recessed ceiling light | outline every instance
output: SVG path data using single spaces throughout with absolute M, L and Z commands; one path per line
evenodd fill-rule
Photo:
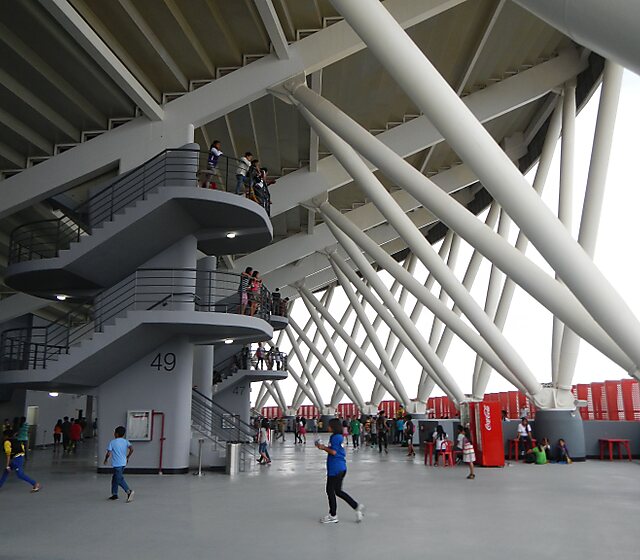
M 59 393 L 57 392 L 49 392 L 49 396 L 52 397 L 58 397 L 59 395 Z
M 230 232 L 226 234 L 226 237 L 230 239 L 231 239 L 235 238 L 237 234 L 234 232 Z
M 60 301 L 65 301 L 67 298 L 67 296 L 62 294 L 58 294 L 57 296 L 56 294 L 56 299 L 58 299 Z
M 224 343 L 227 344 L 233 344 L 235 340 L 231 339 L 228 338 L 224 340 Z

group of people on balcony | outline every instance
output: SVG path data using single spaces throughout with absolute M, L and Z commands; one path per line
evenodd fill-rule
M 253 364 L 256 369 L 264 370 L 266 365 L 266 369 L 270 370 L 274 369 L 278 371 L 286 370 L 287 364 L 287 354 L 283 352 L 276 346 L 272 347 L 267 351 L 261 343 L 259 343 L 254 355 Z
M 270 216 L 271 198 L 269 187 L 276 181 L 268 177 L 268 169 L 261 166 L 259 161 L 252 153 L 247 151 L 244 155 L 234 162 L 235 168 L 235 193 L 246 197 L 262 206 Z M 226 190 L 223 175 L 220 169 L 220 159 L 223 155 L 221 141 L 215 140 L 210 146 L 207 159 L 207 170 L 199 172 L 199 187 Z M 229 177 L 228 168 L 224 176 Z M 228 159 L 226 165 L 231 165 Z
M 289 298 L 282 298 L 278 288 L 272 294 L 263 289 L 263 281 L 257 270 L 253 270 L 252 267 L 246 267 L 245 271 L 241 273 L 238 290 L 240 299 L 239 313 L 243 315 L 247 314 L 252 316 L 261 311 L 266 311 L 274 315 L 286 316 L 288 310 Z

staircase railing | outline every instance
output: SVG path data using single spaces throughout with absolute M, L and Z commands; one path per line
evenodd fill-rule
M 250 425 L 242 421 L 239 415 L 231 412 L 219 405 L 194 388 L 192 396 L 192 407 L 191 416 L 193 429 L 211 441 L 217 446 L 222 447 L 227 443 L 241 443 L 241 463 L 246 463 L 247 456 L 256 458 L 255 444 L 257 430 Z
M 145 200 L 150 191 L 177 181 L 181 184 L 191 184 L 194 188 L 210 180 L 221 182 L 220 178 L 225 177 L 224 187 L 231 191 L 235 191 L 235 185 L 230 185 L 235 179 L 235 172 L 240 160 L 224 155 L 220 156 L 215 170 L 207 170 L 208 152 L 186 147 L 165 150 L 134 169 L 120 176 L 107 186 L 95 193 L 80 205 L 72 209 L 65 209 L 66 215 L 48 220 L 42 220 L 21 225 L 11 232 L 8 260 L 8 265 L 30 260 L 53 258 L 59 255 L 60 251 L 69 248 L 72 242 L 78 242 L 83 235 L 90 234 L 95 227 L 112 220 L 116 214 L 139 200 Z M 216 185 L 219 190 L 224 185 Z
M 248 313 L 252 308 L 243 304 L 240 289 L 241 274 L 223 271 L 201 271 L 194 268 L 170 269 L 143 268 L 138 270 L 132 275 L 96 297 L 93 308 L 81 307 L 72 311 L 60 320 L 45 326 L 10 329 L 0 333 L 0 370 L 31 369 L 44 369 L 52 361 L 57 361 L 61 355 L 68 354 L 72 347 L 96 332 L 102 332 L 105 327 L 130 311 L 173 310 L 189 310 L 201 312 L 236 313 Z M 263 287 L 255 296 L 254 316 L 269 320 L 271 294 Z

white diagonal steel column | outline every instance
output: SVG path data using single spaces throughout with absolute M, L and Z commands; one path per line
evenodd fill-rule
M 561 146 L 560 179 L 558 203 L 558 218 L 568 231 L 572 232 L 573 197 L 574 181 L 575 139 L 575 127 L 576 107 L 575 90 L 576 92 L 575 80 L 565 84 L 563 92 L 562 127 Z M 553 384 L 557 382 L 560 358 L 560 351 L 564 326 L 560 320 L 554 316 L 552 322 L 551 367 Z M 560 281 L 557 273 L 555 278 Z
M 344 0 L 331 0 L 334 5 L 364 41 L 372 52 L 408 95 L 443 134 L 452 148 L 476 173 L 483 184 L 524 232 L 551 266 L 593 317 L 613 339 L 636 366 L 640 365 L 640 323 L 629 307 L 589 257 L 530 187 L 524 177 L 495 142 L 489 133 L 476 119 L 435 68 L 384 7 L 375 0 L 355 3 Z
M 301 292 L 303 299 L 313 305 L 343 338 L 362 362 L 393 397 L 406 406 L 410 403 L 408 396 L 388 356 L 384 350 L 381 343 L 357 297 L 349 286 L 345 292 L 360 321 L 384 366 L 384 372 L 377 368 L 371 361 L 366 354 L 344 330 L 337 323 L 322 307 L 312 301 L 313 296 L 306 288 L 302 287 Z
M 266 383 L 263 381 L 260 387 L 255 403 L 254 408 L 260 410 L 264 404 L 264 403 L 268 397 L 268 393 L 266 387 Z
M 292 95 L 297 99 L 304 98 L 306 107 L 310 109 L 319 120 L 328 125 L 365 157 L 376 164 L 385 175 L 401 186 L 470 244 L 498 266 L 524 289 L 566 324 L 570 324 L 578 334 L 611 359 L 629 371 L 635 369 L 633 362 L 595 321 L 567 287 L 560 284 L 493 231 L 488 228 L 464 207 L 450 197 L 412 166 L 401 158 L 334 105 L 309 90 L 290 83 Z
M 299 337 L 313 352 L 316 357 L 327 371 L 341 387 L 347 396 L 360 407 L 365 406 L 357 387 L 352 386 L 353 381 L 333 342 L 329 336 L 321 321 L 316 315 L 314 318 L 315 326 L 320 329 L 322 337 L 329 348 L 331 353 L 339 368 L 340 374 L 336 373 L 329 363 L 319 350 L 318 351 L 294 320 L 289 317 L 289 324 L 296 332 Z
M 345 311 L 340 321 L 340 325 L 344 327 L 354 310 L 349 306 Z M 315 380 L 322 367 L 322 363 L 318 360 L 311 373 L 312 378 Z M 334 396 L 336 395 L 336 390 L 341 391 L 340 387 L 337 383 L 331 398 L 331 403 L 333 403 L 335 398 L 337 398 L 337 403 L 345 393 L 340 392 L 338 397 Z M 322 356 L 326 359 L 330 353 L 328 345 L 323 349 Z M 335 343 L 339 337 L 335 331 L 331 338 Z M 303 399 L 297 398 L 294 402 L 300 405 Z M 308 358 L 307 363 L 310 368 L 310 360 Z M 310 356 L 313 356 L 310 350 Z
M 541 196 L 547 179 L 561 128 L 562 112 L 562 103 L 558 102 L 556 109 L 550 119 L 533 184 L 533 191 Z M 502 329 L 506 323 L 516 285 L 512 278 L 507 277 L 504 284 L 494 318 L 496 325 Z M 472 390 L 474 398 L 483 399 L 486 387 L 486 383 L 482 385 L 477 381 L 482 380 L 488 382 L 491 367 L 484 362 L 480 366 L 476 380 Z M 524 253 L 528 245 L 528 239 L 521 230 L 516 239 L 515 248 Z
M 333 287 L 329 287 L 325 292 L 322 299 L 325 305 L 329 305 L 333 295 Z M 299 398 L 298 407 L 303 399 L 302 394 L 302 390 L 299 386 L 295 392 L 292 401 L 292 407 L 294 407 Z M 308 333 L 309 330 L 313 322 L 310 317 L 303 328 L 303 332 Z M 306 361 L 307 366 L 310 367 L 313 355 L 310 349 L 307 354 Z M 313 340 L 313 344 L 317 344 L 319 337 L 319 333 L 316 329 Z M 296 300 L 293 300 L 291 307 L 295 304 Z M 292 309 L 289 312 L 291 315 Z
M 396 362 L 394 359 L 395 351 L 398 347 L 398 339 L 390 328 L 384 350 L 388 355 L 392 355 L 392 363 L 396 369 L 399 362 L 399 356 Z M 370 400 L 373 405 L 378 406 L 383 396 L 383 388 L 377 381 L 373 387 Z M 415 256 L 410 252 L 403 263 L 403 265 L 412 276 L 415 270 L 416 260 Z M 404 309 L 408 295 L 408 291 L 402 285 L 398 301 L 399 305 Z M 394 298 L 398 289 L 401 285 L 395 278 L 389 291 Z M 373 323 L 373 327 L 376 333 L 382 321 L 382 317 L 377 315 Z M 338 278 L 337 269 L 333 263 L 329 261 L 333 271 Z M 344 290 L 349 286 L 347 278 L 343 276 L 346 283 L 341 283 Z M 366 347 L 363 345 L 365 352 L 370 342 L 368 337 L 365 339 Z
M 299 290 L 301 298 L 320 330 L 325 343 L 330 347 L 330 351 L 348 385 L 352 388 L 352 392 L 358 398 L 354 402 L 362 409 L 365 403 L 359 391 L 347 366 L 328 333 L 324 325 L 324 321 L 328 322 L 343 341 L 358 355 L 361 350 L 349 336 L 348 334 L 328 312 L 327 310 L 312 302 L 308 297 L 301 286 Z M 371 361 L 366 356 L 362 355 L 361 358 L 373 375 L 379 374 Z
M 491 267 L 484 309 L 488 316 L 494 320 L 500 294 L 504 279 L 504 275 L 500 269 L 492 264 Z M 511 223 L 509 216 L 502 210 L 500 210 L 500 216 L 498 226 L 498 234 L 505 239 L 508 238 L 509 230 Z M 482 360 L 480 356 L 476 356 L 474 366 L 472 386 L 476 386 L 478 384 L 486 386 L 488 379 L 484 380 L 484 376 L 490 375 L 490 370 L 483 374 L 483 379 L 479 381 L 480 371 Z M 493 203 L 497 206 L 497 203 Z
M 451 238 L 450 249 L 447 258 L 447 267 L 453 272 L 456 264 L 460 243 L 460 239 L 457 235 L 453 234 Z M 438 317 L 434 315 L 429 339 L 429 343 L 432 347 L 436 347 L 436 342 L 440 337 L 442 333 L 442 328 L 443 324 Z M 448 294 L 441 284 L 438 298 L 444 305 L 448 305 Z M 431 272 L 429 276 L 433 276 Z
M 590 258 L 594 257 L 604 193 L 619 99 L 621 88 L 623 71 L 622 67 L 610 61 L 606 61 L 600 100 L 594 136 L 590 163 L 580 225 L 578 241 Z M 570 389 L 578 355 L 580 340 L 570 328 L 564 328 L 560 353 L 557 384 L 558 389 Z
M 265 382 L 265 386 L 269 394 L 274 400 L 279 408 L 280 407 L 283 412 L 286 411 L 286 403 L 280 396 L 276 391 L 273 386 L 273 382 Z
M 351 347 L 347 346 L 343 359 L 345 363 L 348 363 L 349 371 L 351 375 L 355 378 L 360 362 L 357 356 L 354 356 Z M 331 406 L 337 406 L 344 395 L 339 386 L 335 385 L 331 398 Z M 356 317 L 350 334 L 351 338 L 355 340 L 361 325 L 359 319 Z M 369 344 L 368 338 L 364 339 L 362 347 L 365 352 Z M 332 338 L 337 337 L 338 333 L 335 330 Z M 353 309 L 350 305 L 348 309 Z M 340 325 L 344 328 L 344 323 Z
M 464 395 L 451 375 L 429 346 L 427 342 L 397 303 L 382 281 L 354 243 L 335 225 L 325 216 L 325 220 L 338 240 L 362 273 L 385 303 L 381 302 L 337 253 L 330 254 L 329 257 L 340 269 L 361 294 L 365 296 L 369 303 L 395 333 L 422 367 L 426 369 L 433 369 L 434 377 L 439 385 L 454 402 L 459 402 L 463 399 Z
M 336 225 L 334 213 L 340 214 L 326 202 L 318 207 L 333 234 L 366 279 L 386 305 L 381 307 L 380 303 L 362 283 L 354 281 L 354 271 L 348 267 L 338 254 L 331 254 L 330 259 L 337 264 L 353 284 L 357 286 L 360 293 L 367 296 L 367 300 L 377 312 L 385 315 L 384 319 L 387 324 L 403 342 L 409 348 L 415 348 L 416 352 L 414 356 L 427 370 L 431 367 L 438 378 L 440 387 L 446 387 L 448 392 L 455 395 L 455 401 L 460 402 L 463 395 L 456 382 L 443 364 L 437 357 L 417 328 L 410 320 L 403 309 L 398 304 L 354 241 Z
M 308 365 L 294 336 L 292 336 L 289 329 L 284 329 L 286 332 L 292 346 L 294 352 L 300 363 L 307 382 L 311 388 L 314 396 L 311 400 L 321 411 L 324 406 L 322 397 L 309 369 Z M 309 394 L 306 390 L 304 383 L 299 384 L 299 388 L 309 396 Z M 292 406 L 295 401 L 296 400 L 292 400 Z M 290 360 L 288 360 L 289 365 Z
M 436 253 L 434 249 L 360 157 L 348 144 L 318 120 L 304 106 L 299 106 L 299 110 L 318 134 L 324 143 L 333 153 L 347 171 L 409 246 L 411 250 L 423 263 L 443 288 L 458 306 L 512 374 L 519 378 L 533 395 L 540 391 L 541 386 L 519 355 L 492 321 L 455 276 L 453 272 Z M 358 229 L 358 233 L 363 234 L 359 239 L 374 243 L 348 219 L 352 230 Z M 389 256 L 394 266 L 401 269 L 400 265 Z M 440 302 L 441 308 L 447 307 L 444 303 Z M 305 104 L 304 99 L 299 99 L 300 103 Z M 423 287 L 413 280 L 416 286 Z
M 512 372 L 503 362 L 486 340 L 466 324 L 457 315 L 426 289 L 410 275 L 389 255 L 366 235 L 328 203 L 324 202 L 319 208 L 325 218 L 341 229 L 352 243 L 356 243 L 372 257 L 381 266 L 397 279 L 432 312 L 440 317 L 462 340 L 495 366 L 493 367 L 510 382 L 516 384 L 518 379 L 525 386 L 532 396 L 537 395 L 542 389 L 541 385 L 527 368 Z M 361 260 L 368 261 L 360 253 Z

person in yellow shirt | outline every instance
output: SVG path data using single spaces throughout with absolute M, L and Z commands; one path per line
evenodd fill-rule
M 23 469 L 24 464 L 25 452 L 23 443 L 14 438 L 14 433 L 10 430 L 5 430 L 3 446 L 6 457 L 6 465 L 3 473 L 0 479 L 0 488 L 2 487 L 11 471 L 15 471 L 17 476 L 32 486 L 32 492 L 38 492 L 40 489 L 40 484 L 28 476 Z

